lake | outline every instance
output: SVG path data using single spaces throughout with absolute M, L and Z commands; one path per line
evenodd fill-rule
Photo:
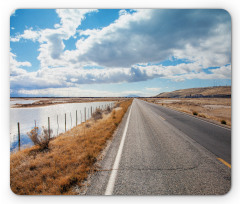
M 21 142 L 21 147 L 28 145 L 33 145 L 27 134 L 29 132 L 35 127 L 35 123 L 36 121 L 36 126 L 42 129 L 42 127 L 48 128 L 48 116 L 50 119 L 50 128 L 53 132 L 52 131 L 51 137 L 55 137 L 61 133 L 65 132 L 65 113 L 66 115 L 66 129 L 68 130 L 72 128 L 78 124 L 85 122 L 85 108 L 86 110 L 86 121 L 91 117 L 91 106 L 93 112 L 98 108 L 105 110 L 109 105 L 111 108 L 114 104 L 114 102 L 90 102 L 86 103 L 72 103 L 60 104 L 48 106 L 29 108 L 10 108 L 10 149 L 11 151 L 18 147 L 18 127 L 17 123 L 19 122 L 20 126 Z

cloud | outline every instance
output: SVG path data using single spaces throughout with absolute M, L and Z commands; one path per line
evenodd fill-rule
M 67 96 L 76 97 L 97 97 L 95 96 L 102 97 L 123 97 L 129 95 L 134 95 L 149 96 L 149 94 L 143 91 L 130 90 L 126 91 L 117 92 L 109 91 L 102 91 L 91 89 L 82 89 L 79 87 L 68 87 L 64 88 L 56 88 L 38 89 L 30 90 L 22 89 L 18 91 L 18 95 L 19 94 L 26 96 L 54 96 L 69 97 Z
M 227 66 L 222 66 L 222 67 L 209 70 L 210 73 L 207 73 L 203 71 L 197 72 L 192 72 L 181 75 L 169 77 L 175 81 L 183 81 L 187 79 L 231 79 L 231 65 L 225 65 Z
M 83 30 L 79 30 L 81 24 L 88 14 L 98 10 L 76 9 L 61 9 L 55 11 L 60 18 L 60 22 L 55 24 L 53 29 L 34 30 L 31 28 L 27 29 L 21 34 L 11 37 L 11 41 L 16 43 L 22 39 L 35 41 L 39 43 L 39 54 L 38 59 L 42 68 L 34 72 L 28 72 L 21 67 L 31 67 L 31 62 L 18 62 L 15 55 L 11 53 L 10 59 L 11 75 L 10 81 L 12 90 L 20 91 L 31 94 L 33 90 L 42 94 L 54 90 L 74 90 L 82 84 L 94 84 L 136 82 L 150 80 L 156 78 L 161 78 L 170 79 L 176 81 L 182 81 L 188 79 L 231 79 L 231 20 L 229 14 L 223 10 L 191 10 L 143 9 L 137 10 L 133 13 L 129 13 L 123 9 L 119 13 L 119 18 L 111 24 L 101 29 Z M 190 63 L 182 63 L 172 66 L 167 66 L 159 65 L 159 62 L 173 58 L 180 59 L 184 59 Z M 78 37 L 75 50 L 65 50 L 64 40 L 67 40 L 71 37 L 75 38 Z M 93 69 L 87 70 L 82 67 L 86 66 L 101 66 L 102 69 Z M 156 88 L 145 88 L 149 91 L 160 91 Z M 220 67 L 207 71 L 208 67 Z M 132 92 L 128 94 L 141 94 Z
M 127 15 L 127 11 L 124 9 L 123 9 L 119 11 L 119 15 L 121 16 L 122 15 Z
M 41 36 L 39 40 L 41 44 L 39 49 L 40 53 L 38 57 L 38 61 L 39 59 L 42 67 L 54 67 L 68 65 L 72 61 L 68 61 L 67 53 L 65 57 L 63 51 L 65 47 L 63 40 L 68 40 L 71 36 L 75 37 L 74 36 L 78 27 L 85 18 L 85 15 L 92 12 L 97 12 L 97 10 L 95 9 L 57 9 L 56 12 L 58 15 L 60 19 L 60 24 L 55 24 L 55 29 L 45 29 L 41 31 Z
M 33 31 L 33 28 L 32 27 L 30 28 L 26 30 L 25 29 L 23 34 L 19 34 L 15 37 L 11 37 L 10 40 L 10 41 L 15 42 L 17 42 L 21 40 L 22 39 L 31 40 L 35 42 L 40 36 L 40 31 Z
M 20 40 L 20 38 L 16 37 L 10 37 L 10 41 L 13 42 L 19 42 Z
M 40 34 L 38 31 L 33 31 L 31 27 L 30 29 L 24 31 L 24 32 L 21 36 L 21 38 L 27 39 L 35 41 L 39 38 Z
M 56 12 L 61 20 L 60 25 L 61 25 L 60 27 L 63 33 L 64 31 L 68 36 L 68 38 L 76 33 L 76 30 L 77 28 L 85 18 L 86 14 L 93 12 L 97 12 L 97 9 L 57 9 Z
M 16 60 L 16 55 L 11 52 L 10 53 L 10 65 L 9 63 L 10 67 L 10 77 L 21 75 L 27 74 L 27 71 L 26 70 L 21 68 L 22 67 L 30 67 L 32 66 L 30 62 L 24 61 L 25 62 L 20 62 Z
M 35 31 L 31 28 L 25 30 L 23 34 L 19 34 L 14 37 L 9 38 L 13 42 L 18 42 L 22 39 L 37 41 L 40 43 L 40 48 L 37 50 L 41 52 L 39 53 L 38 59 L 41 63 L 41 67 L 51 66 L 55 67 L 61 64 L 67 64 L 69 63 L 66 59 L 60 60 L 65 46 L 62 40 L 66 40 L 75 35 L 78 27 L 85 18 L 85 14 L 98 11 L 95 9 L 57 9 L 56 12 L 60 19 L 60 24 L 55 24 L 53 29 L 49 29 L 35 30 Z
M 19 73 L 11 76 L 10 81 L 11 85 L 11 89 L 26 89 L 30 90 L 39 89 L 53 88 L 76 87 L 83 84 L 98 84 L 121 83 L 129 83 L 133 82 L 146 81 L 151 79 L 158 78 L 170 79 L 176 81 L 183 81 L 186 79 L 231 79 L 231 66 L 229 65 L 218 68 L 212 69 L 207 73 L 203 70 L 198 68 L 199 64 L 186 64 L 182 63 L 182 64 L 171 66 L 154 65 L 142 67 L 143 66 L 137 66 L 129 68 L 116 68 L 112 69 L 108 68 L 98 69 L 88 69 L 64 68 L 61 67 L 52 69 L 53 68 L 44 68 L 39 70 L 35 72 L 27 72 L 24 70 L 19 68 L 17 69 Z M 146 90 L 151 91 L 160 91 L 156 88 L 146 88 Z
M 49 46 L 46 48 L 50 51 L 52 59 L 59 59 L 63 49 L 65 48 L 64 44 L 62 40 L 61 34 L 53 34 L 48 36 L 47 37 L 49 45 Z
M 133 13 L 129 13 L 124 10 L 120 10 L 118 19 L 108 26 L 101 29 L 85 30 L 77 30 L 88 13 L 95 12 L 98 10 L 76 9 L 60 9 L 56 11 L 60 19 L 60 23 L 55 25 L 55 29 L 46 29 L 39 31 L 34 31 L 30 28 L 21 35 L 10 39 L 16 42 L 22 38 L 26 39 L 39 40 L 40 44 L 40 54 L 38 58 L 41 62 L 41 67 L 56 67 L 60 65 L 77 66 L 82 66 L 85 64 L 94 64 L 110 68 L 119 67 L 129 68 L 135 64 L 144 63 L 153 63 L 165 60 L 173 56 L 179 59 L 188 59 L 200 63 L 203 67 L 216 66 L 222 66 L 231 63 L 231 19 L 228 13 L 224 10 L 192 9 L 188 10 L 180 9 L 143 9 L 137 10 Z M 65 47 L 63 41 L 75 36 L 76 32 L 82 36 L 76 43 L 76 50 L 64 50 Z
M 82 66 L 85 64 L 94 64 L 111 68 L 116 67 L 120 67 L 129 68 L 135 64 L 160 62 L 173 56 L 179 59 L 188 59 L 200 63 L 203 67 L 216 66 L 222 66 L 231 63 L 231 19 L 228 13 L 224 10 L 192 9 L 188 10 L 180 9 L 140 9 L 133 13 L 129 13 L 125 10 L 120 10 L 118 19 L 108 26 L 101 29 L 85 30 L 76 31 L 88 13 L 95 12 L 98 10 L 78 9 L 58 9 L 56 12 L 60 19 L 60 23 L 54 25 L 55 29 L 45 29 L 38 31 L 33 31 L 32 28 L 25 30 L 23 34 L 11 38 L 11 41 L 16 42 L 22 38 L 40 42 L 40 54 L 37 59 L 41 61 L 41 67 L 54 67 L 67 65 L 70 66 Z M 82 36 L 76 43 L 76 50 L 69 51 L 69 50 L 64 51 L 65 46 L 62 40 L 68 40 L 71 36 L 75 37 L 76 32 Z
M 160 10 L 156 9 L 152 10 L 144 9 L 131 14 L 127 13 L 120 15 L 119 19 L 107 27 L 100 30 L 88 31 L 90 35 L 87 39 L 78 41 L 77 46 L 78 50 L 72 52 L 74 58 L 76 58 L 80 61 L 94 62 L 102 66 L 111 67 L 129 67 L 135 64 L 139 63 L 158 62 L 166 59 L 172 56 L 179 58 L 185 58 L 197 61 L 204 66 L 221 66 L 231 62 L 231 20 L 229 14 L 223 10 L 170 10 L 166 9 Z

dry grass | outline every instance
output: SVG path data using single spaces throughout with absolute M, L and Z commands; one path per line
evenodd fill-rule
M 227 97 L 231 96 L 231 86 L 216 86 L 214 87 L 209 87 L 195 88 L 183 89 L 170 92 L 168 92 L 162 93 L 157 95 L 157 97 L 166 98 L 176 98 L 195 97 L 200 95 L 202 96 L 215 97 L 219 96 L 220 97 L 226 96 Z
M 86 179 L 89 173 L 95 170 L 94 164 L 96 161 L 98 156 L 104 148 L 107 140 L 111 138 L 116 127 L 120 123 L 132 100 L 121 102 L 120 108 L 117 108 L 107 115 L 103 115 L 103 118 L 96 121 L 93 120 L 87 121 L 88 127 L 86 127 L 86 123 L 79 125 L 71 130 L 50 141 L 48 151 L 40 151 L 39 147 L 36 146 L 11 154 L 10 161 L 10 185 L 13 192 L 22 195 L 38 195 L 45 194 L 43 195 L 76 194 L 73 187 L 81 186 L 82 182 Z
M 218 123 L 219 124 L 224 124 L 220 121 L 224 120 L 225 121 L 227 126 L 231 126 L 231 98 L 178 98 L 170 99 L 172 98 L 167 99 L 167 98 L 163 99 L 155 98 L 146 99 L 147 101 L 178 110 L 192 115 L 196 115 L 203 118 L 209 119 Z

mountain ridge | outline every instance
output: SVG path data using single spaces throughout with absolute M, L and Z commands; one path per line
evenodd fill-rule
M 159 94 L 153 97 L 166 98 L 231 98 L 231 86 L 215 86 L 213 87 L 208 87 L 192 88 L 176 90 L 171 92 L 164 92 Z

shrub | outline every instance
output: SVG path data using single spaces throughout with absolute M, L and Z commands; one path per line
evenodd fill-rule
M 115 104 L 114 108 L 120 107 L 120 102 L 119 102 Z
M 48 149 L 48 147 L 50 140 L 48 133 L 48 129 L 47 129 L 43 127 L 43 131 L 41 135 L 39 133 L 39 129 L 40 128 L 36 127 L 34 128 L 29 132 L 27 134 L 30 138 L 34 144 L 34 145 L 38 145 L 42 151 L 43 150 Z M 50 130 L 50 135 L 52 132 L 52 130 Z
M 203 114 L 199 114 L 198 116 L 204 118 L 205 118 L 207 117 Z
M 197 116 L 198 114 L 198 112 L 197 111 L 193 111 L 192 114 Z
M 227 125 L 226 124 L 228 123 L 224 120 L 221 120 L 221 124 Z
M 105 111 L 106 114 L 110 113 L 112 111 L 110 107 L 111 106 L 107 106 L 107 109 Z
M 92 126 L 88 123 L 84 126 L 86 126 L 86 128 L 90 128 Z
M 103 118 L 102 115 L 102 111 L 99 109 L 97 109 L 92 115 L 92 116 L 95 121 Z

